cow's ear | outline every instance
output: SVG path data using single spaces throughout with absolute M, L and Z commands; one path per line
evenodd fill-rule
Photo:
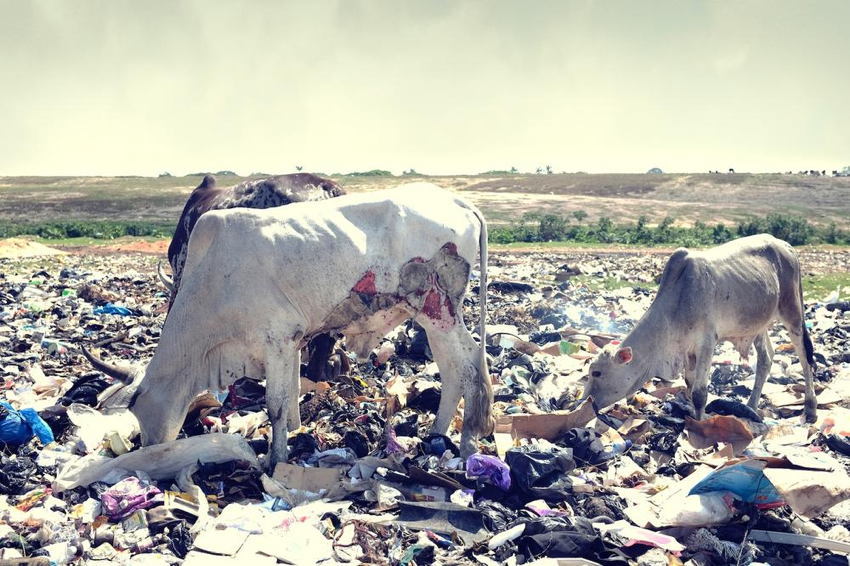
M 633 358 L 633 352 L 631 347 L 625 347 L 617 350 L 616 355 L 616 359 L 618 363 L 623 364 L 627 364 L 631 362 Z

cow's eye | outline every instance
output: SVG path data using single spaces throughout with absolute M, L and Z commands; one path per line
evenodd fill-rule
M 601 376 L 601 372 L 599 371 L 592 371 L 591 374 L 592 377 L 599 377 Z

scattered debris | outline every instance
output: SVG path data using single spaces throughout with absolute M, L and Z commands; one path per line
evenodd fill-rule
M 808 304 L 806 320 L 815 343 L 819 400 L 818 423 L 804 425 L 800 362 L 779 325 L 770 331 L 775 347 L 774 363 L 757 410 L 746 406 L 755 370 L 728 345 L 719 346 L 712 368 L 706 418 L 696 422 L 682 382 L 649 381 L 630 399 L 599 412 L 582 396 L 588 363 L 602 347 L 628 332 L 651 302 L 653 283 L 666 259 L 658 254 L 492 254 L 487 346 L 495 396 L 496 429 L 469 459 L 458 456 L 459 417 L 448 436 L 427 434 L 441 398 L 441 382 L 421 328 L 410 322 L 392 332 L 364 364 L 338 350 L 334 382 L 302 380 L 301 427 L 289 432 L 289 463 L 279 463 L 270 477 L 262 472 L 270 435 L 264 384 L 246 375 L 223 392 L 211 391 L 194 399 L 177 441 L 139 449 L 138 425 L 126 409 L 133 392 L 88 364 L 81 347 L 118 366 L 147 363 L 158 344 L 168 294 L 157 284 L 156 258 L 139 255 L 62 256 L 4 260 L 0 284 L 0 562 L 4 564 L 140 563 L 451 564 L 832 564 L 850 552 L 850 356 L 847 351 L 850 318 L 840 302 Z M 642 283 L 598 291 L 577 282 L 591 277 Z M 850 261 L 830 251 L 828 258 L 801 253 L 805 268 Z M 467 321 L 476 328 L 477 298 L 469 296 Z

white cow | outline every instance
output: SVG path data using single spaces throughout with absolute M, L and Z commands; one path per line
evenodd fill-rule
M 363 358 L 391 328 L 412 317 L 424 327 L 443 382 L 442 397 L 433 431 L 446 433 L 462 395 L 465 403 L 461 448 L 465 455 L 474 452 L 476 436 L 491 433 L 493 396 L 483 347 L 476 344 L 462 319 L 462 301 L 477 252 L 481 259 L 481 336 L 486 312 L 487 231 L 483 217 L 475 207 L 441 188 L 424 183 L 311 203 L 300 203 L 268 210 L 234 209 L 208 212 L 199 219 L 191 236 L 180 290 L 165 323 L 154 358 L 136 381 L 138 388 L 130 408 L 140 422 L 143 446 L 175 439 L 192 398 L 204 390 L 222 390 L 243 375 L 267 379 L 266 394 L 273 435 L 269 457 L 270 468 L 287 458 L 287 425 L 299 426 L 299 351 L 310 338 L 319 333 L 342 332 L 349 348 Z
M 815 422 L 817 403 L 813 383 L 813 346 L 805 325 L 800 266 L 794 250 L 788 243 L 766 234 L 762 234 L 738 239 L 705 251 L 695 252 L 682 248 L 672 254 L 663 272 L 658 292 L 649 309 L 617 349 L 606 348 L 590 366 L 590 374 L 584 397 L 592 397 L 598 407 L 605 407 L 635 392 L 651 377 L 672 378 L 682 369 L 699 419 L 706 402 L 708 375 L 715 346 L 720 341 L 730 341 L 744 357 L 754 344 L 758 356 L 755 384 L 747 405 L 755 409 L 772 363 L 773 351 L 767 330 L 776 319 L 781 320 L 800 359 L 806 384 L 805 415 L 807 421 Z

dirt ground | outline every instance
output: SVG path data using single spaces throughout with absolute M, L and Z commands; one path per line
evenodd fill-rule
M 519 174 L 515 175 L 494 174 L 442 176 L 406 176 L 366 177 L 347 175 L 331 176 L 351 193 L 375 190 L 410 182 L 427 181 L 461 193 L 478 205 L 493 225 L 517 220 L 525 212 L 554 212 L 567 215 L 580 209 L 588 214 L 587 223 L 605 215 L 619 223 L 630 222 L 645 214 L 653 224 L 670 215 L 679 224 L 688 225 L 698 220 L 708 224 L 720 222 L 733 223 L 750 215 L 763 215 L 773 212 L 802 215 L 812 222 L 823 225 L 833 222 L 845 230 L 850 224 L 850 178 L 770 174 L 600 174 L 565 173 L 548 175 Z M 201 181 L 199 176 L 164 178 L 118 177 L 0 177 L 0 222 L 22 222 L 24 213 L 28 222 L 56 220 L 138 220 L 175 223 L 189 193 Z M 237 175 L 218 178 L 221 186 L 231 186 L 246 179 Z
M 11 238 L 0 240 L 0 258 L 16 258 L 65 254 L 67 252 L 54 248 L 49 247 L 34 241 L 20 238 Z

